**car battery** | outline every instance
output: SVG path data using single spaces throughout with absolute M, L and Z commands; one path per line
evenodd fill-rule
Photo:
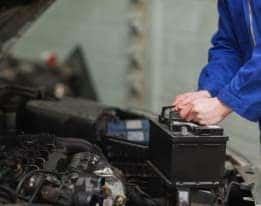
M 150 151 L 150 163 L 154 170 L 170 185 L 176 187 L 194 187 L 207 188 L 222 184 L 226 152 L 226 144 L 229 138 L 223 134 L 223 129 L 218 126 L 203 126 L 182 120 L 176 112 L 174 112 L 174 108 L 172 106 L 163 108 L 158 120 L 152 121 L 151 124 Z

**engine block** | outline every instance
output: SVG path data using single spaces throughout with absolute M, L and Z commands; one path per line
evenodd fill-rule
M 115 205 L 125 205 L 126 199 L 125 189 L 120 172 L 115 169 L 111 166 L 98 148 L 86 141 L 70 138 L 66 139 L 48 135 L 26 135 L 7 138 L 1 143 L 0 158 L 0 179 L 1 183 L 0 190 L 0 199 L 1 203 L 17 202 L 41 203 L 45 203 L 68 206 L 73 205 L 88 205 L 92 206 Z

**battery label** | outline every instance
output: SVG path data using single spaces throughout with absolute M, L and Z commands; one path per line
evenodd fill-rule
M 130 131 L 128 132 L 127 133 L 127 140 L 137 142 L 143 142 L 145 141 L 145 137 L 143 132 L 139 131 Z
M 148 145 L 149 143 L 150 124 L 148 120 L 141 119 L 139 120 L 124 120 L 109 122 L 107 124 L 107 135 L 111 137 L 114 137 L 118 139 L 125 140 L 132 142 L 141 143 L 139 144 Z

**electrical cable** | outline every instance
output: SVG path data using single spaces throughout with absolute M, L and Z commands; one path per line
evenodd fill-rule
M 25 181 L 30 177 L 35 174 L 39 173 L 54 175 L 59 179 L 60 179 L 59 176 L 61 174 L 45 170 L 35 170 L 31 171 L 23 176 L 19 182 L 16 188 L 16 192 L 18 195 Z
M 32 196 L 30 200 L 29 201 L 29 205 L 31 205 L 39 192 L 41 189 L 43 185 L 44 181 L 44 180 L 42 177 L 41 180 L 38 186 L 35 190 L 35 191 Z

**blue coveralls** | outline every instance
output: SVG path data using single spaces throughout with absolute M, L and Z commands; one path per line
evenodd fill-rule
M 224 104 L 228 106 L 234 111 L 246 119 L 253 121 L 261 121 L 261 0 L 218 0 L 219 22 L 218 31 L 213 37 L 212 42 L 213 46 L 209 51 L 209 62 L 202 71 L 199 80 L 199 90 L 207 90 L 214 96 L 221 100 Z

